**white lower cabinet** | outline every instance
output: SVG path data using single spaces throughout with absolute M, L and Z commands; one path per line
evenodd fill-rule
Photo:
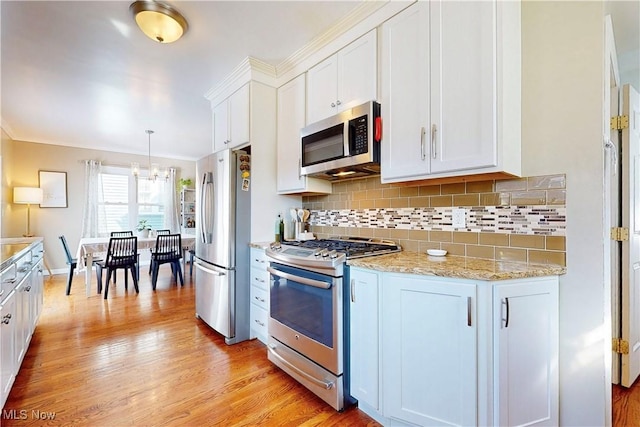
M 268 261 L 264 249 L 254 248 L 252 247 L 250 251 L 251 257 L 251 267 L 250 278 L 251 284 L 250 297 L 251 301 L 250 312 L 250 322 L 251 338 L 256 338 L 266 344 L 268 337 L 269 297 L 269 274 L 267 271 Z
M 379 372 L 379 355 L 380 351 L 379 342 L 379 288 L 380 274 L 374 271 L 350 268 L 350 375 L 351 395 L 357 399 L 361 410 L 365 405 L 376 411 L 380 411 Z
M 14 381 L 17 370 L 16 346 L 18 331 L 17 327 L 16 292 L 12 291 L 3 301 L 0 305 L 0 404 L 0 408 L 4 405 Z
M 382 272 L 350 267 L 351 309 L 350 393 L 359 400 L 358 407 L 384 425 L 404 425 L 453 426 L 494 425 L 507 426 L 530 425 L 558 425 L 558 277 L 531 278 L 493 282 Z
M 557 280 L 543 280 L 538 282 L 524 283 L 514 283 L 495 286 L 493 306 L 494 310 L 494 416 L 495 424 L 503 426 L 558 426 L 558 372 L 557 367 L 558 341 L 558 299 Z

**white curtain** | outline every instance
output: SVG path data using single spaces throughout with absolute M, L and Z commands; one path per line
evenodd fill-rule
M 164 204 L 165 208 L 164 223 L 164 228 L 170 229 L 172 233 L 179 233 L 180 229 L 178 213 L 178 201 L 176 175 L 176 168 L 169 168 L 169 178 L 164 187 Z
M 101 169 L 101 162 L 93 160 L 87 160 L 85 163 L 85 191 L 83 215 L 82 226 L 82 237 L 98 237 L 99 229 L 98 225 L 99 217 L 99 202 L 101 195 L 101 189 L 99 183 L 99 176 Z

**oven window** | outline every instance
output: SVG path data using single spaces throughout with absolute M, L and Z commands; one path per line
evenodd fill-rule
M 334 288 L 324 289 L 304 284 L 293 279 L 287 279 L 271 274 L 270 309 L 270 316 L 292 329 L 328 347 L 333 348 L 333 333 L 334 329 L 333 300 Z M 333 278 L 295 268 L 289 268 L 278 265 L 278 270 L 301 277 L 331 283 Z
M 344 124 L 342 123 L 332 127 L 310 135 L 306 136 L 302 138 L 302 165 L 307 166 L 344 157 Z

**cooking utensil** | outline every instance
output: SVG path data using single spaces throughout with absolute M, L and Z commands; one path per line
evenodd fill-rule
M 300 222 L 304 222 L 304 209 L 300 208 L 297 213 Z
M 303 217 L 303 222 L 307 222 L 308 219 L 310 215 L 310 211 L 305 209 L 302 211 L 304 212 Z
M 297 209 L 295 208 L 290 208 L 290 215 L 293 221 L 296 222 L 297 222 L 298 219 L 297 214 Z

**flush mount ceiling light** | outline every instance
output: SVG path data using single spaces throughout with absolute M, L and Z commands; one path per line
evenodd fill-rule
M 187 21 L 177 10 L 166 4 L 161 2 L 146 0 L 140 0 L 131 4 L 129 8 L 137 24 L 144 34 L 150 38 L 160 43 L 171 43 L 179 39 L 188 28 Z

